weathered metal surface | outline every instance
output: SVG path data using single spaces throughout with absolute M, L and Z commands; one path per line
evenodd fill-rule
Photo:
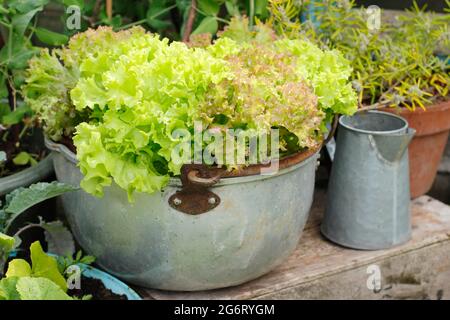
M 169 198 L 168 202 L 170 206 L 174 209 L 183 213 L 194 215 L 202 214 L 207 212 L 213 209 L 219 205 L 221 201 L 219 196 L 212 192 L 207 189 L 203 189 L 200 193 L 199 189 L 187 189 L 183 187 L 183 189 L 178 191 Z
M 168 203 L 169 198 L 182 187 L 179 179 L 172 179 L 164 191 L 151 194 L 136 194 L 134 203 L 130 204 L 124 191 L 115 185 L 105 189 L 103 200 L 96 198 L 82 191 L 64 195 L 62 201 L 68 221 L 75 236 L 84 249 L 97 257 L 97 263 L 107 271 L 131 283 L 153 288 L 189 291 L 225 287 L 239 284 L 261 276 L 274 268 L 290 255 L 297 245 L 308 216 L 313 196 L 317 153 L 312 153 L 302 162 L 289 166 L 270 176 L 258 175 L 224 178 L 208 189 L 221 197 L 220 205 L 208 212 L 198 215 L 188 215 L 171 208 Z M 48 148 L 59 151 L 55 158 L 55 170 L 59 181 L 78 185 L 82 177 L 76 165 L 75 155 L 62 145 L 57 145 L 47 141 Z
M 410 202 L 407 147 L 414 134 L 414 130 L 408 128 L 408 123 L 403 118 L 389 113 L 377 111 L 370 111 L 365 113 L 359 113 L 351 117 L 341 117 L 337 141 L 337 147 L 329 183 L 329 193 L 324 220 L 322 224 L 322 232 L 329 239 L 339 244 L 353 248 L 373 250 L 387 248 L 407 241 L 410 236 L 410 213 L 408 203 Z
M 294 253 L 272 272 L 260 278 L 236 287 L 191 293 L 172 292 L 157 290 L 138 289 L 143 297 L 149 299 L 175 299 L 179 300 L 192 299 L 332 299 L 439 299 L 450 299 L 450 207 L 427 196 L 423 196 L 411 202 L 412 220 L 412 239 L 406 243 L 386 250 L 370 251 L 353 250 L 333 244 L 321 237 L 319 225 L 323 215 L 325 200 L 324 190 L 316 190 L 314 203 L 300 243 Z M 371 275 L 367 271 L 369 266 L 380 266 L 381 290 L 372 290 L 367 287 L 367 281 Z

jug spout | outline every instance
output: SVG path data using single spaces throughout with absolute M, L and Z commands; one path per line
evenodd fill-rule
M 380 156 L 385 160 L 391 162 L 396 162 L 400 160 L 403 156 L 416 131 L 415 129 L 409 128 L 403 133 L 390 134 L 382 135 L 369 135 L 369 139 L 372 145 Z

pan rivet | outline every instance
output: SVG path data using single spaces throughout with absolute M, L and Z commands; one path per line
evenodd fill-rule
M 173 201 L 174 205 L 178 205 L 177 206 L 181 204 L 182 202 L 182 200 L 178 198 L 175 198 Z
M 212 197 L 208 199 L 208 203 L 212 205 L 216 203 L 216 199 L 213 197 Z

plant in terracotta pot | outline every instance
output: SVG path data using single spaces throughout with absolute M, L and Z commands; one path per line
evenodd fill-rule
M 134 283 L 149 287 L 178 290 L 201 290 L 238 284 L 266 273 L 279 263 L 296 247 L 310 208 L 314 187 L 315 160 L 327 131 L 326 126 L 337 113 L 350 114 L 356 111 L 356 95 L 348 79 L 352 69 L 339 52 L 320 49 L 308 40 L 292 40 L 278 36 L 262 23 L 250 29 L 246 19 L 235 19 L 214 44 L 201 40 L 202 47 L 195 47 L 194 38 L 190 45 L 161 39 L 138 28 L 115 32 L 108 28 L 100 28 L 75 35 L 65 48 L 50 51 L 45 50 L 30 62 L 23 93 L 26 101 L 38 115 L 48 136 L 47 145 L 58 153 L 54 162 L 57 176 L 60 181 L 81 186 L 83 190 L 64 195 L 62 199 L 68 220 L 78 241 L 107 270 Z M 278 170 L 267 171 L 276 163 Z
M 449 70 L 448 58 L 437 57 L 442 51 L 449 52 L 450 36 L 449 30 L 450 15 L 425 12 L 415 5 L 413 9 L 398 16 L 393 22 L 381 21 L 379 28 L 371 25 L 367 10 L 355 8 L 353 1 L 323 1 L 316 13 L 317 27 L 306 21 L 302 26 L 302 33 L 325 48 L 335 48 L 341 51 L 351 62 L 353 68 L 352 79 L 353 86 L 358 93 L 360 107 L 364 109 L 381 109 L 399 114 L 408 120 L 410 126 L 418 131 L 409 148 L 411 191 L 412 198 L 425 194 L 432 185 L 450 131 Z

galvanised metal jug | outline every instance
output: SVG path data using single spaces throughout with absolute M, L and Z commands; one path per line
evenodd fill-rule
M 408 145 L 415 133 L 414 129 L 409 128 L 406 120 L 396 115 L 379 111 L 358 112 L 353 116 L 344 116 L 340 118 L 336 150 L 329 183 L 326 210 L 321 229 L 323 235 L 332 241 L 344 246 L 359 249 L 373 250 L 388 248 L 406 242 L 410 237 L 411 230 L 410 211 L 410 197 L 408 155 Z

